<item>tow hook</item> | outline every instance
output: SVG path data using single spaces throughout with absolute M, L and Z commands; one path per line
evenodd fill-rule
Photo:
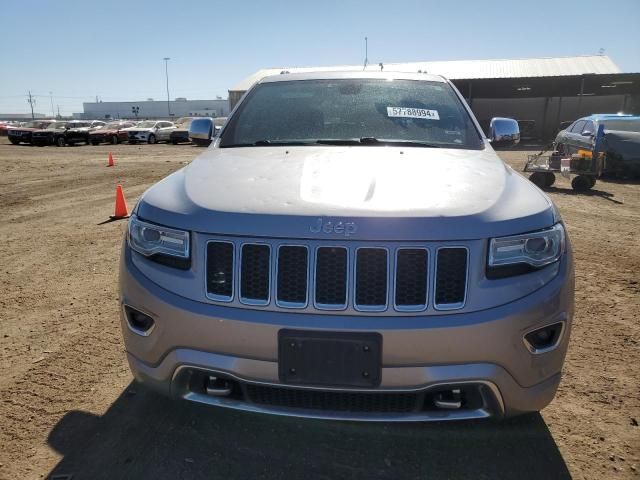
M 208 395 L 219 396 L 229 396 L 232 391 L 232 387 L 230 383 L 225 379 L 214 376 L 209 376 L 206 385 L 206 392 Z
M 455 388 L 450 391 L 439 393 L 435 396 L 434 401 L 435 406 L 441 409 L 448 409 L 453 410 L 460 409 L 462 405 L 461 392 L 460 388 Z

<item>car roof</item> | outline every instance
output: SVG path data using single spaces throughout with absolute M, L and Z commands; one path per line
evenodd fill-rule
M 590 120 L 594 121 L 603 120 L 621 120 L 636 119 L 634 120 L 640 119 L 640 116 L 636 116 L 629 114 L 592 114 L 592 115 L 580 118 L 579 120 Z
M 281 74 L 268 76 L 262 79 L 257 83 L 268 83 L 288 81 L 319 80 L 358 79 L 376 79 L 391 80 L 395 79 L 439 82 L 443 83 L 447 81 L 442 76 L 423 73 L 414 73 L 386 71 L 381 72 L 355 71 L 322 71 L 299 73 L 288 73 L 285 69 Z

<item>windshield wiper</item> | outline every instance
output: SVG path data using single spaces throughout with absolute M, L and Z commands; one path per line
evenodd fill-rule
M 362 137 L 358 139 L 320 139 L 316 140 L 316 144 L 329 145 L 380 145 L 421 147 L 430 148 L 440 148 L 440 145 L 419 141 L 396 139 L 379 139 L 375 137 Z

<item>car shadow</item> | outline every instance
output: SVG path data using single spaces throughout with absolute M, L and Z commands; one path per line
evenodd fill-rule
M 624 201 L 616 199 L 614 194 L 604 191 L 596 189 L 592 189 L 584 191 L 576 191 L 571 188 L 567 188 L 553 187 L 543 187 L 544 192 L 553 193 L 564 195 L 571 195 L 590 196 L 599 197 L 610 201 L 617 204 L 624 204 Z
M 543 419 L 539 414 L 498 421 L 393 424 L 322 421 L 246 413 L 164 398 L 132 382 L 102 417 L 82 411 L 68 412 L 49 433 L 48 443 L 64 456 L 46 478 L 61 479 L 144 478 L 299 479 L 370 479 L 435 478 L 461 479 L 532 478 L 571 478 L 566 465 Z

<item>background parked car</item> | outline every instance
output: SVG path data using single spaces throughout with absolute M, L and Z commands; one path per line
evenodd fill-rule
M 634 128 L 638 129 L 637 123 L 633 121 L 634 117 L 628 115 L 608 114 L 597 114 L 581 118 L 572 123 L 569 127 L 559 132 L 554 142 L 555 149 L 564 155 L 570 155 L 578 152 L 578 150 L 592 150 L 595 139 L 595 135 L 600 124 L 603 124 L 605 128 L 605 134 L 609 130 L 625 130 L 628 128 Z
M 46 129 L 35 130 L 32 134 L 31 144 L 38 146 L 53 145 L 64 146 L 66 143 L 65 136 L 67 128 L 67 125 L 72 122 L 59 121 L 51 123 Z
M 95 129 L 89 132 L 90 143 L 93 145 L 97 145 L 101 143 L 107 143 L 116 144 L 128 141 L 128 133 L 125 129 L 130 128 L 136 125 L 135 122 L 129 121 L 115 121 L 107 123 L 103 128 Z
M 173 131 L 174 123 L 167 121 L 162 121 L 147 120 L 139 122 L 136 126 L 124 130 L 128 133 L 128 139 L 129 143 L 136 143 L 143 142 L 153 144 L 159 141 L 169 141 L 171 131 Z
M 56 120 L 35 120 L 26 122 L 24 126 L 8 129 L 8 137 L 11 143 L 15 145 L 22 143 L 31 143 L 32 135 L 34 131 L 47 128 L 52 123 L 56 122 Z
M 103 128 L 106 122 L 97 120 L 93 120 L 91 121 L 72 121 L 67 124 L 68 129 L 65 136 L 66 144 L 72 146 L 76 143 L 84 143 L 88 145 L 90 143 L 90 139 L 89 135 L 91 131 Z
M 605 154 L 604 173 L 614 174 L 617 176 L 640 175 L 640 116 L 609 114 L 598 114 L 579 119 L 566 129 L 558 133 L 554 143 L 555 149 L 565 156 L 577 153 L 581 150 L 591 151 L 594 147 L 595 137 L 600 125 L 604 125 L 604 138 L 602 144 L 602 150 Z
M 175 128 L 171 131 L 170 136 L 170 140 L 172 144 L 176 144 L 186 142 L 190 142 L 189 137 L 189 129 L 194 117 L 180 117 L 175 123 Z

